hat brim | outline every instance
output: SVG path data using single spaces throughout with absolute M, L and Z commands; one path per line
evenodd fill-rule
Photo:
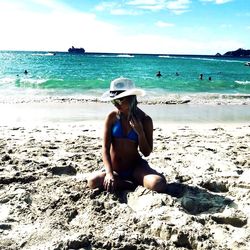
M 100 98 L 100 100 L 105 102 L 106 101 L 110 101 L 116 99 L 117 99 L 128 96 L 134 95 L 139 96 L 143 96 L 145 95 L 145 91 L 141 89 L 133 88 L 135 89 L 130 89 L 126 90 L 123 92 L 113 97 L 110 97 L 110 92 L 109 90 L 104 93 Z

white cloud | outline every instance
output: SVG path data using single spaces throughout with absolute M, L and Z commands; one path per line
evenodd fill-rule
M 202 2 L 211 2 L 215 4 L 224 4 L 232 1 L 234 0 L 199 0 Z
M 156 26 L 161 28 L 170 27 L 176 26 L 172 23 L 169 23 L 161 21 L 159 21 L 155 23 Z
M 140 15 L 138 14 L 140 13 L 133 10 L 128 10 L 119 8 L 121 9 L 116 8 L 118 9 L 112 9 L 110 10 L 110 14 L 115 15 L 126 15 L 133 16 Z
M 227 3 L 233 1 L 231 0 L 216 0 L 216 4 L 222 4 Z
M 97 50 L 102 44 L 105 48 L 105 42 L 102 42 L 103 37 L 115 37 L 118 27 L 108 23 L 98 21 L 95 16 L 92 14 L 81 13 L 68 8 L 64 8 L 61 6 L 54 6 L 50 12 L 34 12 L 16 5 L 9 5 L 4 8 L 0 8 L 0 33 L 5 35 L 1 37 L 1 49 L 28 50 L 53 50 L 64 51 L 73 45 L 86 47 L 86 50 L 90 51 L 89 47 Z
M 245 45 L 233 40 L 225 40 L 215 41 L 218 37 L 210 38 L 209 44 L 206 39 L 198 42 L 193 36 L 192 38 L 170 37 L 166 35 L 141 34 L 133 35 L 125 32 L 118 25 L 99 21 L 94 14 L 83 13 L 72 9 L 61 4 L 57 5 L 55 1 L 47 1 L 35 0 L 37 5 L 35 9 L 38 11 L 31 10 L 31 5 L 24 6 L 24 0 L 15 3 L 14 5 L 10 2 L 3 4 L 0 3 L 0 30 L 1 36 L 0 49 L 7 50 L 26 50 L 65 51 L 72 46 L 85 48 L 87 52 L 147 53 L 198 54 L 212 54 L 229 50 L 232 48 L 244 47 Z M 155 24 L 162 27 L 171 27 L 173 24 L 161 21 Z M 41 1 L 43 7 L 47 8 L 51 11 L 42 12 L 39 6 Z M 171 5 L 177 9 L 185 3 L 178 1 L 180 5 Z M 143 30 L 144 34 L 147 31 Z
M 31 0 L 32 3 L 35 4 L 41 5 L 46 7 L 53 8 L 58 8 L 60 5 L 60 3 L 50 0 Z
M 164 6 L 162 5 L 138 5 L 137 8 L 139 9 L 151 11 L 158 11 L 164 9 Z
M 161 3 L 165 1 L 163 0 L 131 0 L 133 1 L 128 1 L 127 4 L 132 5 L 156 5 Z
M 105 2 L 101 3 L 94 8 L 98 11 L 107 11 L 111 13 L 109 14 L 120 15 L 137 15 L 142 13 L 135 11 L 137 10 L 156 11 L 167 10 L 173 13 L 178 15 L 186 12 L 190 10 L 189 9 L 191 2 L 190 0 L 131 0 L 129 1 L 120 3 L 116 2 Z
M 172 54 L 216 54 L 218 51 L 223 53 L 233 48 L 237 48 L 242 47 L 242 44 L 236 41 L 232 40 L 219 40 L 207 42 L 208 41 L 198 41 L 195 39 L 192 40 L 183 38 L 172 38 L 167 36 L 151 35 L 143 35 L 137 34 L 139 35 L 122 37 L 117 37 L 118 45 L 116 48 L 116 52 L 133 53 L 137 53 Z M 123 41 L 119 40 L 122 39 Z
M 189 10 L 189 6 L 191 2 L 190 0 L 171 0 L 173 1 L 165 0 L 135 0 L 127 2 L 128 5 L 131 5 L 137 8 L 147 10 L 155 11 L 166 10 L 166 9 L 175 14 L 181 14 L 188 11 Z
M 119 4 L 115 2 L 103 2 L 95 6 L 95 9 L 98 11 L 104 11 L 109 10 L 114 8 L 118 8 L 119 6 Z
M 110 13 L 112 15 L 126 15 L 133 16 L 141 14 L 133 9 L 131 9 L 123 8 L 123 5 L 119 3 L 115 2 L 104 2 L 97 5 L 95 6 L 95 10 L 98 11 L 102 11 L 102 12 L 106 11 Z
M 165 0 L 132 0 L 134 1 L 129 1 L 125 4 L 130 5 L 140 8 L 150 8 L 151 6 L 152 10 L 156 8 L 161 9 L 164 4 Z
M 170 9 L 187 9 L 189 4 L 190 4 L 190 1 L 188 0 L 178 0 L 174 1 L 168 1 L 167 3 L 167 7 Z

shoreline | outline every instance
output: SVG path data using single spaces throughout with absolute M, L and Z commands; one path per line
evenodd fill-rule
M 29 103 L 7 104 L 0 104 L 0 110 L 1 124 L 22 123 L 34 123 L 38 124 L 49 123 L 63 123 L 93 121 L 103 121 L 108 113 L 115 109 L 111 103 L 88 102 L 82 103 L 58 103 L 54 102 L 50 103 L 43 103 Z M 139 104 L 139 107 L 149 115 L 151 116 L 154 122 L 171 123 L 203 123 L 201 124 L 210 123 L 246 123 L 250 122 L 250 110 L 249 105 L 219 105 L 197 104 L 177 104 L 173 105 L 159 104 L 150 105 L 144 104 Z
M 191 104 L 194 105 L 250 105 L 250 94 L 238 93 L 233 94 L 217 93 L 180 93 L 160 92 L 147 90 L 147 94 L 143 97 L 138 98 L 138 103 L 145 105 L 158 105 L 156 104 L 165 105 Z M 36 90 L 32 93 L 24 93 L 15 96 L 15 93 L 1 93 L 0 105 L 3 104 L 21 104 L 28 103 L 32 104 L 41 103 L 82 103 L 103 103 L 99 99 L 104 91 L 100 89 L 93 93 L 92 91 L 83 94 L 71 95 L 63 95 L 61 92 L 58 96 L 51 93 L 47 94 L 36 92 Z

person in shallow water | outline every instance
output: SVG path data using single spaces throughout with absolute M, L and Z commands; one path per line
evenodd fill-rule
M 139 150 L 144 156 L 148 156 L 152 152 L 153 146 L 153 123 L 151 118 L 137 106 L 137 100 L 136 96 L 141 96 L 146 93 L 141 89 L 135 88 L 134 82 L 127 78 L 117 78 L 110 83 L 110 90 L 103 94 L 101 99 L 104 101 L 111 101 L 117 109 L 109 113 L 105 121 L 104 129 L 103 148 L 103 156 L 104 170 L 97 172 L 91 174 L 88 179 L 88 186 L 93 189 L 96 188 L 102 188 L 110 192 L 114 192 L 115 190 L 134 189 L 137 185 L 141 185 L 151 190 L 159 192 L 166 192 L 167 187 L 165 178 L 155 170 L 151 168 L 146 160 L 141 157 Z
M 156 74 L 157 77 L 161 77 L 162 75 L 160 71 L 159 70 Z

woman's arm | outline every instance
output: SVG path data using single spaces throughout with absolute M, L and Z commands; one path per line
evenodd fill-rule
M 153 123 L 151 117 L 147 116 L 145 116 L 142 122 L 139 118 L 133 117 L 130 124 L 134 129 L 137 132 L 139 141 L 138 142 L 140 151 L 144 156 L 148 156 L 152 152 L 153 146 Z
M 104 166 L 105 168 L 106 174 L 103 185 L 105 189 L 109 191 L 113 191 L 114 189 L 114 178 L 111 159 L 110 153 L 111 141 L 111 129 L 113 113 L 110 113 L 107 117 L 105 121 L 104 128 L 103 144 L 102 149 L 102 153 Z

